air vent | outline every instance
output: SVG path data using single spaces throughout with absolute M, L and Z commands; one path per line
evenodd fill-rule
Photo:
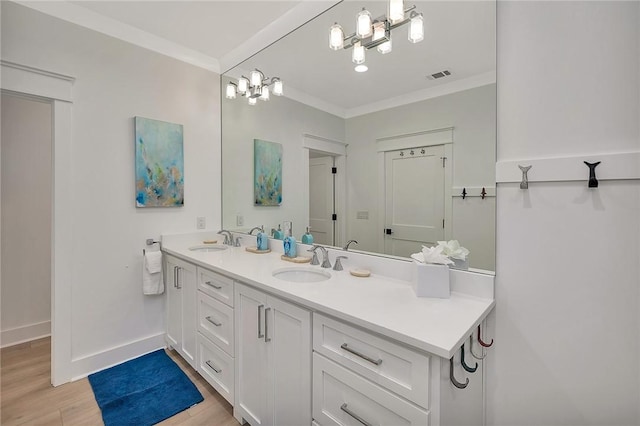
M 427 79 L 432 80 L 440 79 L 452 75 L 451 71 L 449 70 L 443 70 L 429 75 L 427 75 Z

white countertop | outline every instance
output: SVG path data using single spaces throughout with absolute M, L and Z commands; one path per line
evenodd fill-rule
M 299 265 L 280 259 L 281 253 L 276 251 L 266 254 L 254 254 L 246 251 L 244 247 L 230 247 L 226 250 L 214 252 L 198 252 L 188 250 L 198 242 L 163 237 L 162 250 L 166 253 L 227 276 L 308 308 L 360 326 L 408 345 L 445 358 L 451 358 L 469 336 L 494 307 L 494 299 L 476 297 L 452 291 L 450 299 L 418 298 L 409 282 L 374 274 L 366 278 L 360 278 L 350 275 L 348 266 L 343 272 L 325 268 L 332 276 L 328 280 L 314 283 L 298 283 L 283 281 L 272 276 L 272 271 L 284 267 L 323 268 L 306 264 Z

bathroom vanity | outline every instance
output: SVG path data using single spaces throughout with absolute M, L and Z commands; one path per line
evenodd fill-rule
M 476 363 L 469 350 L 469 339 L 494 306 L 492 276 L 462 271 L 451 271 L 452 293 L 449 299 L 417 298 L 411 286 L 411 262 L 351 252 L 342 272 L 307 264 L 298 265 L 282 260 L 281 242 L 269 241 L 273 252 L 261 254 L 248 252 L 245 247 L 216 245 L 200 250 L 204 234 L 162 236 L 167 296 L 167 342 L 234 406 L 234 417 L 254 425 L 402 425 L 483 424 L 483 366 L 481 360 L 474 374 L 464 371 L 460 364 L 460 348 L 466 342 L 467 365 Z M 462 382 L 469 378 L 466 389 L 457 389 L 449 379 L 451 357 L 455 376 Z M 349 270 L 357 267 L 371 269 L 371 277 L 361 278 L 350 275 Z M 344 251 L 328 249 L 331 262 Z M 307 254 L 305 245 L 300 245 L 298 253 Z

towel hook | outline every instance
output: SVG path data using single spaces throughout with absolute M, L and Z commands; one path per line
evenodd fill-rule
M 482 356 L 477 356 L 474 352 L 473 347 L 473 335 L 474 334 L 470 335 L 470 352 L 475 359 L 479 360 L 483 360 L 486 356 L 487 355 L 484 351 L 483 347 L 482 346 L 480 347 Z
M 484 347 L 489 347 L 493 345 L 494 340 L 492 338 L 490 343 L 485 343 L 481 338 L 481 327 L 479 323 L 477 330 L 478 338 L 478 342 Z
M 596 177 L 596 174 L 595 169 L 601 162 L 599 161 L 595 163 L 590 163 L 586 161 L 583 162 L 589 167 L 589 176 L 588 187 L 591 188 L 597 188 L 598 186 L 598 181 Z
M 522 180 L 520 183 L 520 189 L 528 189 L 528 178 L 527 174 L 529 170 L 530 170 L 532 166 L 531 165 L 527 166 L 524 166 L 518 165 L 519 168 L 522 172 Z
M 466 197 L 467 193 L 466 188 L 463 188 L 462 193 L 462 199 L 464 200 Z
M 464 383 L 458 382 L 455 377 L 454 374 L 453 358 L 450 358 L 450 379 L 454 386 L 459 389 L 463 389 L 467 387 L 469 383 L 469 378 L 466 378 L 466 382 Z
M 470 367 L 465 363 L 465 359 L 464 355 L 465 353 L 464 346 L 464 342 L 461 347 L 461 359 L 460 357 L 462 367 L 468 372 L 473 373 L 477 370 L 478 366 L 477 362 L 475 363 L 475 367 Z
M 486 189 L 485 191 L 485 187 L 483 187 L 481 193 L 481 198 L 484 200 L 487 194 Z

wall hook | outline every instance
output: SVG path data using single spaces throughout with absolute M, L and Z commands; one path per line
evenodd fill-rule
M 463 188 L 462 195 L 462 196 L 463 201 L 466 197 L 467 193 L 466 188 Z
M 454 386 L 459 389 L 463 389 L 467 387 L 469 383 L 469 378 L 466 378 L 466 382 L 464 383 L 458 382 L 455 378 L 454 373 L 453 358 L 451 358 L 450 361 L 450 379 Z
M 461 347 L 461 364 L 464 369 L 468 372 L 473 373 L 477 370 L 478 366 L 477 362 L 475 363 L 475 367 L 469 367 L 465 362 L 464 352 L 465 354 L 464 346 L 464 342 Z
M 470 338 L 470 351 L 473 357 L 478 360 L 483 360 L 486 356 L 487 355 L 484 351 L 483 347 L 482 346 L 480 347 L 482 356 L 477 356 L 474 352 L 473 347 L 473 335 L 471 335 Z
M 484 347 L 489 347 L 493 345 L 494 340 L 492 338 L 490 343 L 486 343 L 482 341 L 481 336 L 481 328 L 479 324 L 477 330 L 478 338 L 478 342 Z
M 528 189 L 528 178 L 527 174 L 529 170 L 530 170 L 532 166 L 531 165 L 527 166 L 524 166 L 518 165 L 519 168 L 522 172 L 522 180 L 520 184 L 520 189 Z
M 588 187 L 591 188 L 597 188 L 598 186 L 598 181 L 596 177 L 595 169 L 601 162 L 599 161 L 595 163 L 590 163 L 586 161 L 583 162 L 589 167 L 589 176 Z
M 483 186 L 481 193 L 481 198 L 484 200 L 487 193 L 484 187 Z

